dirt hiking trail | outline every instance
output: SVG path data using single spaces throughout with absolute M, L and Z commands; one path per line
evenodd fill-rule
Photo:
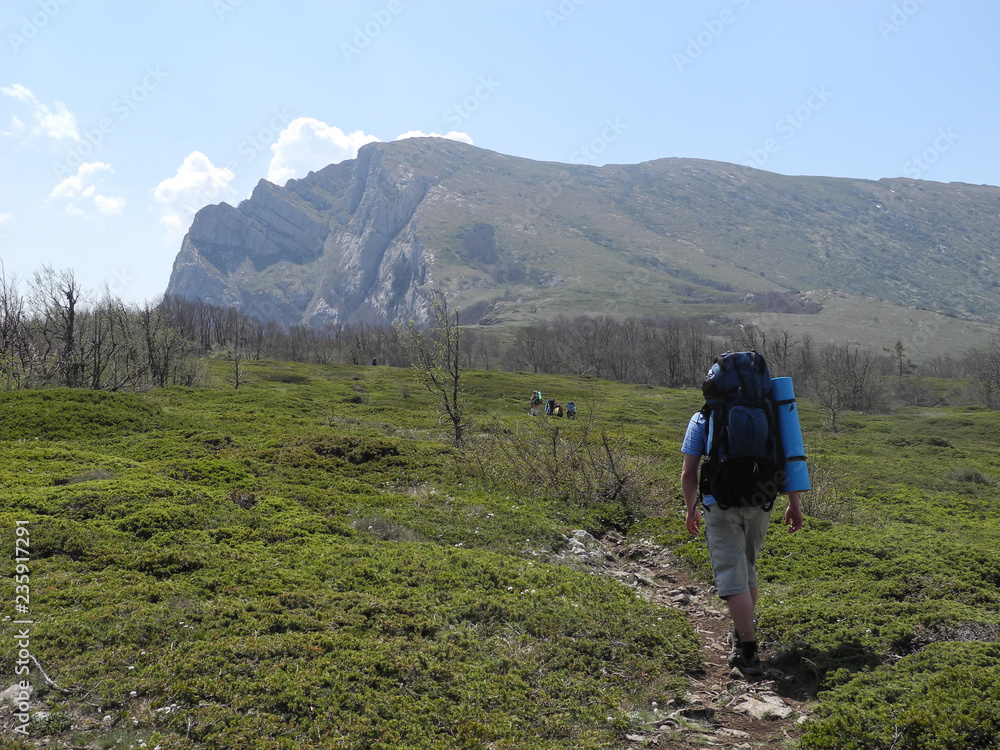
M 627 542 L 615 533 L 598 542 L 591 537 L 577 542 L 576 549 L 581 551 L 599 545 L 603 548 L 603 573 L 634 589 L 649 600 L 682 611 L 691 623 L 702 644 L 705 671 L 692 679 L 691 692 L 684 704 L 656 707 L 657 719 L 628 734 L 628 748 L 666 748 L 674 750 L 703 749 L 707 747 L 752 750 L 779 748 L 786 750 L 802 733 L 802 724 L 810 710 L 808 704 L 792 696 L 795 678 L 770 667 L 763 678 L 749 681 L 725 663 L 731 648 L 724 642 L 731 623 L 723 603 L 716 595 L 714 588 L 696 579 L 668 549 L 646 540 Z M 762 658 L 767 662 L 767 643 L 762 643 Z M 587 532 L 577 532 L 578 539 Z

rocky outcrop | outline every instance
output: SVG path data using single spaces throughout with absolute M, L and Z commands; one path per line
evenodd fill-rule
M 250 198 L 236 207 L 223 203 L 199 210 L 177 256 L 166 293 L 224 306 L 234 306 L 259 319 L 287 324 L 358 323 L 389 323 L 404 319 L 425 320 L 431 258 L 426 255 L 417 231 L 416 210 L 438 178 L 434 173 L 411 171 L 405 161 L 393 159 L 379 148 L 364 148 L 356 160 L 332 166 L 281 187 L 262 180 Z

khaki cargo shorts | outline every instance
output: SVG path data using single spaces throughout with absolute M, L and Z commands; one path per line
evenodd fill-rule
M 718 592 L 720 598 L 743 593 L 757 587 L 756 563 L 769 527 L 771 513 L 756 507 L 735 507 L 723 510 L 716 505 L 704 505 L 704 524 L 710 559 Z

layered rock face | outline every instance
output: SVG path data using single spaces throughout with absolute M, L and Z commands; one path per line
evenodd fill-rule
M 333 165 L 281 187 L 262 180 L 248 199 L 235 208 L 225 203 L 205 207 L 197 213 L 176 259 L 166 293 L 237 309 L 259 319 L 289 325 L 388 323 L 408 320 L 426 322 L 430 258 L 422 249 L 416 227 L 418 210 L 429 189 L 441 179 L 433 163 L 417 174 L 406 161 L 421 149 L 386 150 L 377 146 L 363 148 L 357 159 Z

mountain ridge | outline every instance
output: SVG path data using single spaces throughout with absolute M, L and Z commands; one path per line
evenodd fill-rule
M 362 146 L 356 159 L 333 164 L 279 187 L 262 179 L 250 198 L 233 207 L 223 203 L 199 210 L 176 258 L 166 293 L 236 308 L 259 319 L 290 325 L 427 323 L 429 296 L 440 290 L 461 307 L 482 310 L 482 323 L 515 324 L 543 320 L 559 314 L 679 315 L 751 313 L 746 300 L 754 295 L 828 289 L 990 325 L 1000 310 L 997 248 L 1000 244 L 1000 187 L 892 178 L 876 180 L 782 175 L 722 162 L 671 157 L 630 165 L 591 166 L 529 160 L 433 137 Z

